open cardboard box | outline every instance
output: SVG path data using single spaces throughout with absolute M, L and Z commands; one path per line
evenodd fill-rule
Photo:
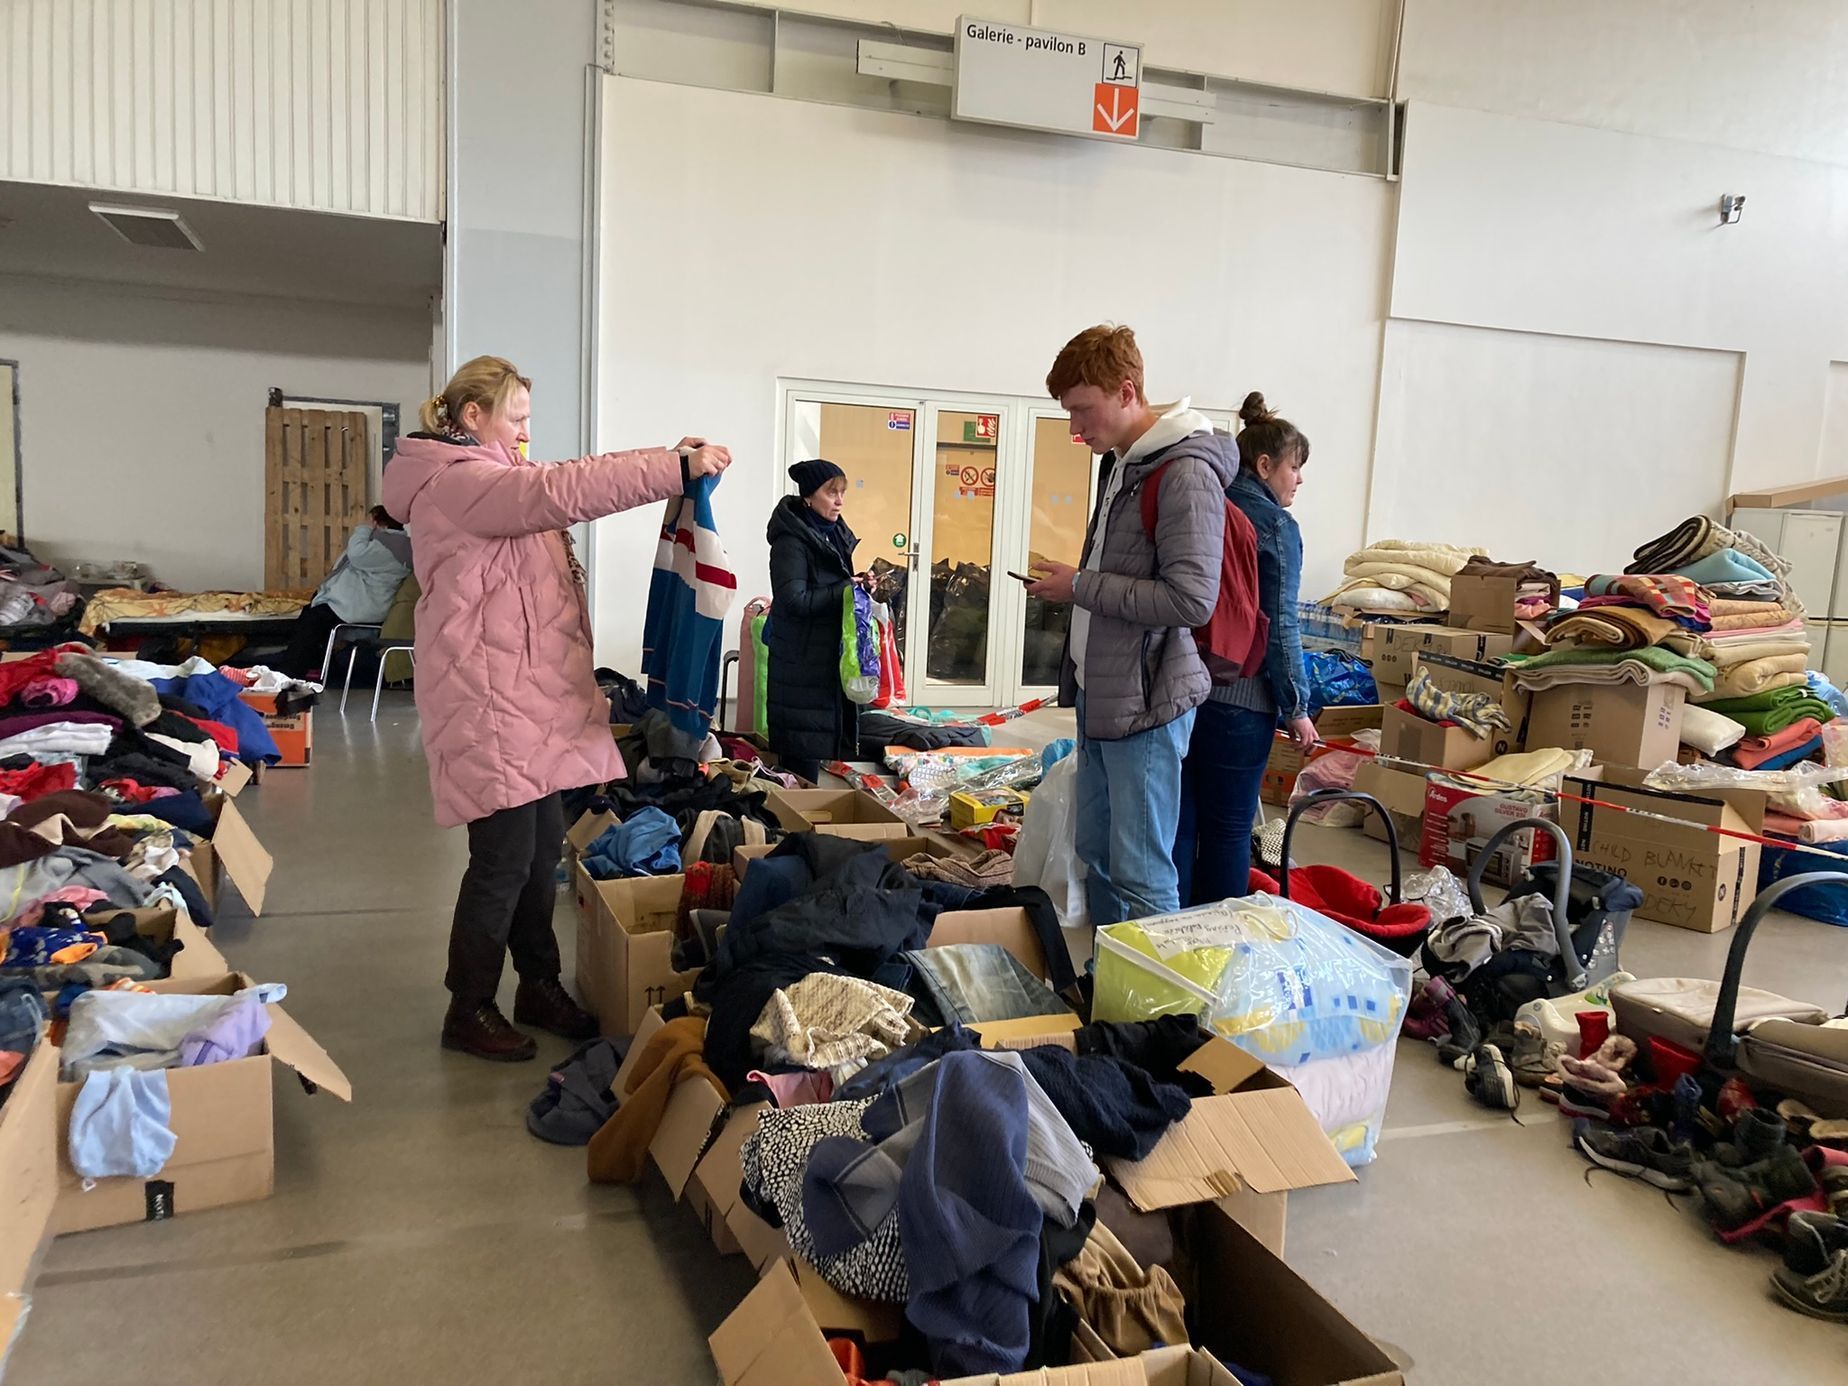
M 1357 768 L 1353 785 L 1354 791 L 1374 796 L 1391 816 L 1400 850 L 1414 852 L 1420 849 L 1426 793 L 1426 771 L 1403 768 L 1396 762 L 1376 758 L 1365 761 Z M 1388 840 L 1385 825 L 1378 814 L 1368 810 L 1361 826 L 1366 835 L 1383 843 Z
M 58 1194 L 58 1136 L 56 1094 L 59 1057 L 55 1047 L 42 1039 L 13 1083 L 6 1104 L 0 1108 L 0 1376 L 30 1308 L 30 1291 L 51 1236 L 50 1222 Z
M 959 855 L 941 837 L 906 836 L 877 840 L 894 862 L 901 862 L 924 853 L 941 859 Z M 748 844 L 734 848 L 732 860 L 733 871 L 742 881 L 751 863 L 771 854 L 778 844 Z
M 767 795 L 767 805 L 790 831 L 812 830 L 838 836 L 865 839 L 903 838 L 912 835 L 910 826 L 871 795 L 856 789 L 777 789 Z
M 306 767 L 311 763 L 313 733 L 313 705 L 287 714 L 278 713 L 279 699 L 277 694 L 262 694 L 246 690 L 237 696 L 261 716 L 266 728 L 276 743 L 280 756 L 277 768 Z
M 672 962 L 673 929 L 685 883 L 684 875 L 628 878 L 603 881 L 592 879 L 578 862 L 572 874 L 580 912 L 576 952 L 576 979 L 585 1006 L 598 1017 L 605 1036 L 634 1035 L 649 1011 L 689 989 L 700 970 L 675 971 Z
M 1363 659 L 1371 665 L 1377 686 L 1401 689 L 1410 682 L 1416 657 L 1430 653 L 1481 663 L 1514 650 L 1513 634 L 1496 634 L 1425 624 L 1383 625 L 1369 626 L 1363 641 Z M 1382 690 L 1382 701 L 1389 701 Z
M 111 919 L 125 912 L 134 918 L 136 934 L 157 943 L 177 940 L 183 945 L 171 960 L 169 976 L 174 979 L 201 978 L 218 978 L 231 970 L 227 962 L 187 912 L 170 905 L 161 905 L 141 909 L 98 912 Z
M 344 1101 L 351 1101 L 351 1083 L 331 1058 L 278 1004 L 268 1006 L 271 1023 L 263 1054 L 214 1064 L 168 1069 L 172 1129 L 178 1142 L 166 1166 L 153 1178 L 113 1177 L 96 1181 L 88 1192 L 71 1166 L 64 1136 L 82 1080 L 56 1083 L 58 1190 L 52 1225 L 58 1235 L 133 1222 L 163 1220 L 180 1213 L 268 1198 L 274 1186 L 274 1141 L 272 1061 L 293 1069 L 312 1090 L 326 1090 Z M 231 971 L 214 978 L 176 978 L 148 984 L 152 991 L 182 995 L 228 995 L 253 984 L 248 975 Z
M 1287 807 L 1298 776 L 1305 765 L 1327 751 L 1321 748 L 1304 753 L 1287 734 L 1279 732 L 1273 739 L 1260 787 L 1260 796 L 1265 803 Z M 1379 704 L 1329 707 L 1312 718 L 1324 743 L 1349 739 L 1360 731 L 1381 729 L 1383 710 Z
M 230 797 L 220 791 L 206 794 L 205 802 L 215 821 L 211 837 L 194 838 L 194 849 L 182 865 L 195 880 L 214 914 L 219 908 L 221 879 L 227 876 L 238 889 L 253 916 L 261 916 L 274 862 Z
M 1618 809 L 1562 801 L 1560 823 L 1571 840 L 1576 861 L 1623 874 L 1645 894 L 1636 914 L 1642 918 L 1700 932 L 1715 933 L 1735 925 L 1756 895 L 1761 851 L 1759 844 L 1708 833 L 1705 825 L 1751 834 L 1762 832 L 1767 795 L 1747 790 L 1692 794 L 1647 789 L 1641 769 L 1595 766 L 1590 772 L 1565 777 L 1564 792 L 1584 798 L 1606 800 Z M 1704 826 L 1681 826 L 1648 816 L 1658 814 Z M 1634 806 L 1642 813 L 1620 811 Z
M 1533 745 L 1573 750 L 1590 750 L 1594 764 L 1652 769 L 1677 759 L 1687 695 L 1683 688 L 1663 684 L 1644 686 L 1625 684 L 1570 684 L 1534 693 L 1528 732 Z
M 1493 756 L 1523 751 L 1528 744 L 1533 695 L 1516 684 L 1513 671 L 1506 666 L 1436 653 L 1417 655 L 1413 660 L 1414 672 L 1423 670 L 1434 686 L 1443 691 L 1482 695 L 1497 700 L 1510 723 L 1510 730 L 1496 732 L 1490 739 Z M 1537 747 L 1555 743 L 1536 741 Z
M 990 1374 L 944 1380 L 943 1386 L 1237 1386 L 1224 1361 L 1268 1375 L 1276 1386 L 1405 1386 L 1406 1373 L 1388 1352 L 1360 1330 L 1224 1210 L 1207 1203 L 1175 1215 L 1178 1242 L 1186 1249 L 1185 1286 L 1206 1342 L 1200 1349 L 1183 1346 L 1158 1348 L 1134 1358 L 1002 1375 Z M 898 1307 L 858 1304 L 827 1291 L 811 1271 L 791 1261 L 777 1261 L 708 1340 L 724 1386 L 813 1386 L 842 1379 L 825 1340 L 831 1335 L 857 1336 L 870 1343 L 889 1341 L 873 1314 Z

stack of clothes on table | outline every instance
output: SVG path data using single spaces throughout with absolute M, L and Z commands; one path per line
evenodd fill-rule
M 84 607 L 79 588 L 56 568 L 39 560 L 29 549 L 10 541 L 0 542 L 0 633 L 10 640 L 41 641 L 69 635 Z
M 1577 609 L 1556 614 L 1545 628 L 1546 653 L 1511 660 L 1519 686 L 1536 691 L 1571 684 L 1679 685 L 1693 698 L 1711 693 L 1717 680 L 1708 635 L 1712 627 L 1709 595 L 1693 580 L 1675 574 L 1627 575 L 1590 577 Z
M 1349 615 L 1398 618 L 1402 620 L 1423 619 L 1441 615 L 1450 607 L 1450 582 L 1472 559 L 1488 557 L 1484 550 L 1399 540 L 1380 540 L 1351 555 L 1344 563 L 1345 582 L 1320 603 Z
M 171 994 L 122 989 L 88 991 L 71 1002 L 60 1042 L 63 1080 L 81 1083 L 70 1116 L 67 1150 L 73 1170 L 85 1181 L 115 1176 L 150 1177 L 163 1169 L 175 1149 L 168 1070 L 226 1062 L 261 1054 L 271 1021 L 266 1006 L 283 998 L 285 987 L 267 983 L 227 995 Z

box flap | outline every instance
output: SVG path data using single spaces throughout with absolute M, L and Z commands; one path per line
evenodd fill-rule
M 825 1281 L 815 1269 L 800 1259 L 792 1258 L 786 1263 L 792 1271 L 810 1318 L 824 1336 L 851 1335 L 870 1343 L 897 1342 L 903 1330 L 904 1309 L 901 1305 L 855 1298 L 843 1294 Z
M 1248 1188 L 1261 1194 L 1353 1181 L 1357 1178 L 1343 1161 L 1293 1088 L 1240 1092 L 1196 1100 L 1188 1116 L 1171 1126 L 1152 1152 L 1141 1161 L 1108 1160 L 1108 1170 L 1138 1209 L 1148 1212 L 1218 1199 Z
M 1035 976 L 1044 982 L 1049 976 L 1049 963 L 1026 911 L 1020 908 L 948 911 L 939 916 L 932 927 L 928 947 L 970 943 L 1001 944 Z
M 1084 1024 L 1078 1015 L 1068 1012 L 1062 1014 L 973 1023 L 966 1027 L 979 1035 L 985 1047 L 1000 1049 L 1022 1049 L 1054 1044 L 1069 1048 L 1072 1034 Z
M 649 1009 L 638 1025 L 626 1051 L 623 1060 L 612 1083 L 611 1090 L 620 1101 L 627 1092 L 629 1079 L 640 1055 L 654 1035 L 665 1023 L 659 1005 Z
M 6 1105 L 0 1109 L 0 1295 L 21 1292 L 30 1284 L 58 1195 L 57 1162 L 62 1133 L 55 1115 L 59 1051 L 47 1040 L 41 1040 L 13 1083 Z M 4 1329 L 0 1327 L 0 1351 L 5 1347 Z
M 225 763 L 217 781 L 217 788 L 228 797 L 235 798 L 251 783 L 254 776 L 252 769 L 243 762 L 235 759 Z
M 1215 1093 L 1224 1094 L 1235 1092 L 1266 1070 L 1263 1063 L 1237 1045 L 1222 1037 L 1215 1036 L 1180 1065 L 1180 1070 L 1199 1074 L 1212 1084 Z
M 169 975 L 177 977 L 218 976 L 230 971 L 228 962 L 188 914 L 181 912 L 175 916 L 171 936 L 185 946 L 173 957 Z
M 709 1337 L 709 1345 L 724 1386 L 810 1386 L 841 1379 L 840 1371 L 807 1305 L 788 1262 L 778 1262 Z
M 278 1005 L 272 1004 L 268 1008 L 272 1025 L 265 1041 L 272 1057 L 292 1069 L 321 1090 L 328 1091 L 345 1102 L 353 1100 L 350 1080 L 319 1044 Z
M 620 820 L 614 812 L 605 811 L 597 813 L 584 813 L 567 832 L 566 837 L 573 852 L 581 854 L 607 829 L 617 825 Z
M 703 1077 L 696 1076 L 677 1084 L 670 1096 L 666 1110 L 647 1149 L 677 1201 L 681 1198 L 712 1134 L 712 1128 L 726 1106 L 726 1099 Z
M 273 859 L 257 839 L 246 820 L 233 803 L 227 800 L 223 803 L 212 838 L 213 847 L 227 874 L 237 886 L 253 916 L 262 915 L 268 883 L 274 867 Z

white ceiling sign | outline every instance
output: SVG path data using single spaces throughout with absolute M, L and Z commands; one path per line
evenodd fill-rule
M 1116 141 L 1135 141 L 1140 131 L 1141 46 L 964 17 L 958 21 L 955 43 L 955 80 L 952 113 L 956 119 L 1014 126 Z

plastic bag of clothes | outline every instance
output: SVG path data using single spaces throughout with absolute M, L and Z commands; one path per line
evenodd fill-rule
M 1303 655 L 1309 690 L 1310 715 L 1314 716 L 1328 706 L 1371 706 L 1379 701 L 1377 688 L 1370 669 L 1356 656 L 1345 651 L 1309 652 Z
M 899 652 L 897 629 L 891 608 L 884 602 L 875 599 L 872 606 L 872 619 L 876 642 L 879 667 L 878 693 L 871 705 L 878 710 L 904 706 L 907 696 L 904 682 L 902 662 Z
M 1015 850 L 1014 880 L 1017 889 L 1036 885 L 1050 897 L 1063 927 L 1068 929 L 1086 927 L 1089 923 L 1085 886 L 1085 868 L 1075 849 L 1077 814 L 1077 756 L 1068 755 L 1051 765 L 1027 806 Z
M 880 669 L 872 625 L 871 599 L 863 588 L 851 584 L 843 592 L 842 637 L 840 663 L 840 676 L 843 689 L 850 701 L 862 705 L 870 704 L 879 695 Z

